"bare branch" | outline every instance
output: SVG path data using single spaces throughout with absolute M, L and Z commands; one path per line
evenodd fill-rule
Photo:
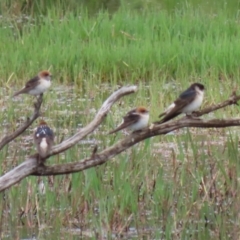
M 40 95 L 38 98 L 37 102 L 34 105 L 34 111 L 33 115 L 29 118 L 27 118 L 26 122 L 15 131 L 12 133 L 8 135 L 3 137 L 0 141 L 0 150 L 7 144 L 24 132 L 34 121 L 38 118 L 40 114 L 40 110 L 43 99 L 43 95 Z
M 101 123 L 104 119 L 113 104 L 120 98 L 126 95 L 133 93 L 137 91 L 137 86 L 130 86 L 128 87 L 123 87 L 115 92 L 105 101 L 95 117 L 93 121 L 84 128 L 77 132 L 76 134 L 60 144 L 55 146 L 52 151 L 51 155 L 55 155 L 61 152 L 66 150 L 74 145 L 79 141 L 97 128 Z M 21 164 L 16 168 L 15 168 L 0 178 L 0 192 L 7 188 L 13 185 L 22 179 L 36 171 L 41 174 L 41 169 L 44 169 L 44 166 L 38 166 L 37 158 L 38 154 L 26 158 L 26 161 Z
M 137 87 L 135 86 L 131 86 L 127 87 L 123 87 L 116 91 L 105 101 L 95 117 L 92 122 L 91 122 L 85 127 L 80 130 L 74 135 L 68 139 L 57 145 L 53 147 L 52 151 L 48 157 L 58 154 L 70 148 L 75 145 L 75 144 L 95 130 L 101 123 L 104 119 L 109 111 L 111 107 L 117 100 L 126 95 L 133 93 L 137 91 Z
M 16 168 L 12 170 L 0 178 L 0 192 L 16 183 L 22 179 L 29 175 L 41 175 L 39 176 L 56 175 L 65 174 L 77 172 L 102 164 L 122 152 L 141 141 L 148 138 L 158 135 L 162 135 L 180 128 L 188 127 L 209 128 L 221 128 L 233 126 L 240 126 L 240 119 L 222 120 L 215 119 L 211 120 L 191 119 L 183 117 L 185 118 L 160 125 L 156 125 L 151 128 L 147 128 L 143 131 L 134 133 L 121 140 L 112 146 L 108 148 L 97 154 L 94 154 L 89 158 L 84 159 L 77 162 L 73 162 L 65 164 L 56 165 L 50 166 L 39 166 L 37 163 L 36 157 L 33 156 L 29 159 L 28 159 Z
M 37 162 L 36 156 L 28 157 L 26 161 L 0 178 L 0 191 L 2 191 L 29 175 L 39 175 L 43 176 L 64 174 L 78 172 L 104 163 L 115 156 L 141 141 L 148 138 L 158 135 L 162 135 L 175 130 L 186 127 L 209 128 L 221 128 L 233 126 L 240 126 L 240 119 L 216 119 L 208 120 L 184 117 L 180 119 L 172 121 L 159 125 L 153 125 L 139 132 L 136 132 L 119 141 L 112 146 L 97 154 L 97 149 L 94 149 L 91 157 L 79 161 L 66 164 L 47 166 L 40 166 Z M 54 147 L 51 154 L 52 156 L 71 147 L 84 137 L 93 131 L 103 120 L 113 103 L 119 99 L 122 96 L 136 91 L 136 86 L 122 88 L 111 95 L 104 103 L 92 122 L 73 136 L 62 143 Z M 233 95 L 226 101 L 203 110 L 197 113 L 200 116 L 231 104 L 236 104 L 240 97 Z
M 240 96 L 237 96 L 235 91 L 233 91 L 231 97 L 230 95 L 229 99 L 221 103 L 214 105 L 211 106 L 195 113 L 196 116 L 201 116 L 217 110 L 233 104 L 234 104 L 238 105 L 237 101 L 240 100 Z
M 161 135 L 165 134 L 174 130 L 186 127 L 209 128 L 221 128 L 233 126 L 240 126 L 240 119 L 233 119 L 229 120 L 221 119 L 223 120 L 214 119 L 210 120 L 192 119 L 185 117 L 179 120 L 174 121 L 160 125 L 156 125 L 151 128 L 147 128 L 143 131 L 134 133 L 121 140 L 112 146 L 106 149 L 101 152 L 83 160 L 66 164 L 57 165 L 49 166 L 45 166 L 39 170 L 37 169 L 33 175 L 55 175 L 71 173 L 77 172 L 99 165 L 104 163 L 115 156 L 134 145 L 143 140 L 154 136 Z
M 38 169 L 38 166 L 36 158 L 29 158 L 28 156 L 28 159 L 15 168 L 10 171 L 1 177 L 0 178 L 0 192 L 13 185 L 17 183 L 21 180 L 25 178 L 26 176 L 30 175 Z

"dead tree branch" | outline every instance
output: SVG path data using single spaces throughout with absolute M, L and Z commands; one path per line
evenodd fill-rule
M 64 174 L 78 172 L 104 163 L 115 156 L 143 140 L 158 135 L 163 135 L 174 130 L 186 127 L 209 128 L 221 128 L 235 126 L 240 126 L 240 119 L 217 119 L 207 120 L 183 117 L 182 119 L 172 121 L 159 125 L 151 125 L 150 127 L 145 129 L 140 132 L 133 133 L 99 153 L 95 152 L 91 157 L 71 163 L 51 166 L 38 166 L 36 156 L 28 157 L 26 161 L 0 178 L 0 192 L 14 184 L 29 175 L 39 175 L 43 176 Z M 92 122 L 73 136 L 62 143 L 54 147 L 50 155 L 55 155 L 71 147 L 98 127 L 110 109 L 113 103 L 117 101 L 121 97 L 125 95 L 136 91 L 136 87 L 122 88 L 111 95 L 104 103 Z M 239 99 L 240 101 L 240 96 L 231 96 L 228 100 L 224 102 L 205 109 L 197 113 L 200 116 L 232 104 L 236 104 Z
M 184 118 L 167 124 L 156 125 L 152 128 L 147 128 L 139 132 L 134 133 L 126 137 L 118 142 L 112 146 L 95 155 L 85 159 L 79 161 L 66 164 L 47 166 L 43 168 L 36 170 L 33 175 L 55 175 L 71 173 L 77 172 L 99 165 L 104 163 L 115 156 L 143 140 L 149 138 L 159 135 L 162 135 L 178 129 L 186 127 L 209 128 L 221 128 L 233 126 L 240 126 L 240 119 L 233 119 L 229 120 L 221 119 L 223 120 L 213 119 L 211 120 L 193 119 Z M 1 190 L 1 185 L 0 186 L 0 192 Z M 1 183 L 1 178 L 0 182 Z
M 223 102 L 209 107 L 202 110 L 198 112 L 196 112 L 196 116 L 201 116 L 217 110 L 233 104 L 238 105 L 238 103 L 236 103 L 240 100 L 240 96 L 237 96 L 235 91 L 233 91 L 231 96 L 227 100 Z
M 92 122 L 87 125 L 87 126 L 83 128 L 74 135 L 60 144 L 55 146 L 52 151 L 48 157 L 52 155 L 55 155 L 68 149 L 73 146 L 78 142 L 97 128 L 105 118 L 111 107 L 117 100 L 126 95 L 133 93 L 137 91 L 137 86 L 130 86 L 128 87 L 123 87 L 115 92 L 105 101 L 95 117 Z M 18 182 L 27 176 L 34 173 L 36 170 L 41 171 L 41 168 L 44 169 L 43 166 L 38 166 L 37 160 L 37 156 L 26 157 L 26 161 L 21 164 L 16 168 L 5 174 L 4 176 L 0 177 L 0 192 Z
M 30 175 L 37 170 L 37 165 L 38 167 L 37 161 L 35 156 L 34 158 L 28 157 L 27 160 L 22 163 L 18 166 L 1 177 L 0 178 L 0 192 L 13 185 L 17 183 L 24 178 L 29 175 Z
M 12 133 L 3 137 L 0 141 L 0 150 L 7 144 L 20 135 L 38 118 L 40 114 L 40 110 L 42 103 L 43 99 L 43 95 L 40 95 L 38 98 L 37 102 L 34 105 L 34 111 L 33 115 L 29 118 L 27 118 L 26 122 L 15 131 Z
M 117 100 L 126 95 L 133 93 L 137 91 L 137 87 L 135 86 L 132 86 L 128 87 L 123 87 L 118 90 L 111 95 L 103 104 L 99 110 L 93 121 L 79 131 L 74 135 L 68 139 L 57 145 L 53 147 L 52 151 L 48 157 L 58 154 L 70 148 L 85 137 L 95 130 L 101 123 L 104 119 L 109 111 L 111 107 Z

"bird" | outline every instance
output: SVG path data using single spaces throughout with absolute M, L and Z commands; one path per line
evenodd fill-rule
M 203 101 L 204 94 L 204 90 L 205 88 L 203 84 L 199 83 L 192 83 L 190 87 L 180 94 L 178 98 L 161 114 L 160 113 L 159 118 L 164 117 L 159 121 L 153 123 L 156 124 L 161 124 L 170 120 L 182 113 L 184 113 L 188 116 L 192 114 L 194 111 L 198 110 L 201 105 Z
M 54 134 L 53 132 L 44 120 L 41 120 L 39 124 L 39 125 L 34 132 L 34 142 L 37 148 L 38 153 L 41 158 L 41 159 L 45 159 L 48 154 L 49 154 L 53 144 L 54 144 Z
M 41 94 L 45 92 L 51 85 L 51 78 L 52 76 L 50 72 L 46 70 L 39 72 L 38 75 L 29 80 L 21 90 L 14 93 L 13 97 L 14 97 L 20 94 L 28 94 L 36 96 Z
M 144 107 L 138 107 L 134 109 L 133 109 L 126 114 L 123 118 L 123 120 L 121 124 L 115 129 L 109 132 L 108 134 L 111 134 L 119 131 L 125 128 L 133 132 L 141 130 L 147 126 L 148 125 L 149 117 L 149 111 Z

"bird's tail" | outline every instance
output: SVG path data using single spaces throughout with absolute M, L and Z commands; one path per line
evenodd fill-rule
M 166 112 L 164 112 L 162 113 L 158 116 L 160 118 L 166 115 Z
M 117 132 L 121 130 L 122 129 L 117 128 L 109 132 L 108 133 L 108 134 L 112 134 Z
M 14 93 L 12 97 L 14 97 L 20 94 L 21 93 L 18 92 Z
M 162 120 L 154 122 L 152 123 L 155 124 L 162 124 L 166 121 L 163 119 Z
M 14 97 L 20 94 L 24 93 L 24 89 L 20 89 L 22 90 L 15 92 L 17 93 L 14 93 L 12 97 Z
M 110 134 L 111 134 L 119 131 L 127 127 L 125 124 L 123 125 L 121 125 L 115 129 L 107 133 Z

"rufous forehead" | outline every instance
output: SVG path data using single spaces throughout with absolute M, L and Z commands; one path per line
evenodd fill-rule
M 41 120 L 39 124 L 40 125 L 47 125 L 47 123 L 43 120 Z
M 147 113 L 149 111 L 144 107 L 138 107 L 137 110 L 138 113 Z
M 40 76 L 45 77 L 50 76 L 52 74 L 48 71 L 41 71 L 39 74 Z

